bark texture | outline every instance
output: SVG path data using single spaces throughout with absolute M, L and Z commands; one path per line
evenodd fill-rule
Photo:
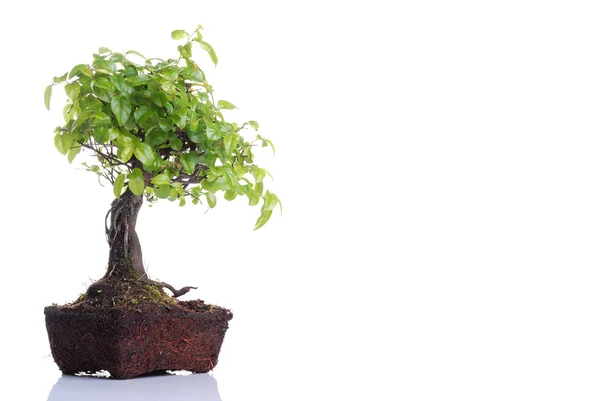
M 143 265 L 142 251 L 138 236 L 135 229 L 139 212 L 143 202 L 143 197 L 134 195 L 131 191 L 127 190 L 120 198 L 113 201 L 110 209 L 106 217 L 105 225 L 106 237 L 110 248 L 109 257 L 108 269 L 105 277 L 112 276 L 121 276 L 130 277 L 132 269 L 142 279 L 148 279 L 147 275 Z

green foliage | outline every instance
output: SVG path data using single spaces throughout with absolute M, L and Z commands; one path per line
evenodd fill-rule
M 226 120 L 223 113 L 238 108 L 227 100 L 214 101 L 213 88 L 206 80 L 204 72 L 191 57 L 195 46 L 206 52 L 215 66 L 219 60 L 212 46 L 205 42 L 201 33 L 202 27 L 198 27 L 191 35 L 184 30 L 172 31 L 171 38 L 186 42 L 177 47 L 178 57 L 166 59 L 147 58 L 135 50 L 118 53 L 101 46 L 90 64 L 79 64 L 60 77 L 55 77 L 44 93 L 44 104 L 49 110 L 54 85 L 63 85 L 67 96 L 67 103 L 63 110 L 65 124 L 54 129 L 54 145 L 71 162 L 81 152 L 88 152 L 99 161 L 91 166 L 84 162 L 86 168 L 109 181 L 117 198 L 127 189 L 136 195 L 145 195 L 150 203 L 162 199 L 178 201 L 181 206 L 186 204 L 185 198 L 191 198 L 193 204 L 206 202 L 210 209 L 217 205 L 217 193 L 222 192 L 225 200 L 232 200 L 240 196 L 246 196 L 251 207 L 262 202 L 261 212 L 254 229 L 262 227 L 269 219 L 274 208 L 282 203 L 272 192 L 264 190 L 263 182 L 268 172 L 254 164 L 254 149 L 257 145 L 274 147 L 271 141 L 259 135 L 251 142 L 242 135 L 249 127 L 258 132 L 259 126 L 255 120 L 240 124 Z M 130 61 L 130 55 L 137 56 Z

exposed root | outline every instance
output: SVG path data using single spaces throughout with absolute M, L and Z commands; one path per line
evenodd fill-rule
M 104 276 L 108 278 L 108 277 L 112 276 L 113 273 L 117 265 L 116 263 L 115 263 L 110 271 Z
M 148 279 L 147 280 L 148 282 L 155 285 L 160 286 L 160 287 L 169 289 L 173 294 L 173 298 L 177 298 L 187 293 L 192 289 L 197 289 L 197 287 L 189 286 L 184 287 L 178 290 L 176 290 L 173 286 L 169 284 L 164 282 L 160 282 Z
M 112 204 L 110 208 L 105 217 L 105 229 L 106 239 L 109 245 L 112 246 L 114 242 L 117 235 L 119 229 L 121 228 L 118 222 L 117 218 L 120 217 L 119 209 L 117 207 L 118 203 L 115 199 Z M 110 224 L 108 223 L 109 219 L 110 215 Z
M 125 226 L 123 243 L 124 241 L 124 247 L 125 259 L 128 260 L 129 258 L 129 227 L 126 215 L 123 220 Z
M 127 221 L 127 216 L 134 213 L 132 204 L 125 202 L 120 202 L 116 198 L 112 203 L 110 208 L 105 217 L 105 232 L 107 241 L 110 246 L 112 246 L 119 232 L 124 232 L 125 234 L 124 242 L 127 243 L 128 239 L 127 236 L 129 229 L 129 225 Z M 110 217 L 110 225 L 109 222 L 109 215 Z M 122 226 L 123 223 L 125 227 Z
M 127 190 L 120 198 L 113 201 L 110 208 L 105 217 L 105 229 L 106 239 L 110 247 L 109 262 L 109 267 L 113 267 L 116 263 L 116 270 L 112 273 L 123 275 L 121 271 L 133 268 L 141 277 L 145 277 L 145 270 L 142 263 L 142 256 L 141 247 L 135 229 L 138 213 L 143 201 L 142 197 L 136 196 Z

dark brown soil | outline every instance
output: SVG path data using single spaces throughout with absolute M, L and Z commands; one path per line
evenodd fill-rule
M 45 308 L 46 323 L 53 358 L 64 374 L 91 373 L 107 370 L 112 378 L 125 379 L 151 373 L 169 370 L 185 370 L 201 373 L 210 371 L 217 363 L 222 342 L 232 314 L 229 310 L 197 300 L 191 301 L 180 301 L 167 296 L 160 287 L 147 284 L 138 280 L 121 278 L 117 279 L 102 279 L 92 285 L 76 302 L 62 306 L 50 306 Z

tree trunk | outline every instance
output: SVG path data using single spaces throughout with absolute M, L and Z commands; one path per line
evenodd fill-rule
M 128 188 L 125 193 L 118 199 L 114 200 L 106 217 L 106 236 L 110 247 L 108 269 L 105 277 L 113 276 L 126 277 L 130 277 L 134 271 L 140 279 L 147 279 L 147 275 L 143 265 L 141 246 L 135 228 L 139 211 L 143 203 L 143 197 L 134 195 Z
M 120 198 L 113 201 L 110 209 L 106 216 L 105 225 L 106 236 L 110 247 L 108 268 L 104 278 L 115 277 L 131 278 L 132 276 L 147 283 L 166 288 L 172 292 L 174 297 L 178 297 L 197 287 L 187 286 L 178 290 L 168 283 L 151 280 L 147 275 L 143 265 L 142 252 L 140 243 L 135 228 L 139 211 L 143 203 L 143 197 L 134 195 L 128 188 Z

